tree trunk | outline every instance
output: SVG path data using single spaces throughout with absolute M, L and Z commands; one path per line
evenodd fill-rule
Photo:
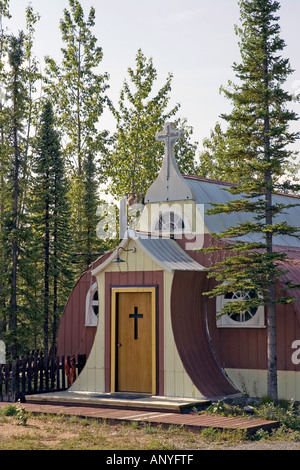
M 53 219 L 54 217 L 54 223 L 53 242 L 54 246 L 53 255 L 54 262 L 53 263 L 53 269 L 54 273 L 53 280 L 53 313 L 52 334 L 52 353 L 55 354 L 56 348 L 57 325 L 58 301 L 58 274 L 57 251 L 58 236 L 57 221 L 58 213 L 57 190 L 57 186 L 56 188 L 55 205 Z
M 9 327 L 12 332 L 13 341 L 11 353 L 14 359 L 17 355 L 17 341 L 16 337 L 17 319 L 17 280 L 18 258 L 18 238 L 17 234 L 18 226 L 18 215 L 19 193 L 19 170 L 20 164 L 18 140 L 18 123 L 16 115 L 17 111 L 16 85 L 17 77 L 15 74 L 14 79 L 14 92 L 13 115 L 14 113 L 13 122 L 13 131 L 14 153 L 14 168 L 13 191 L 13 212 L 12 229 L 13 233 L 12 242 L 12 262 L 11 285 L 11 291 L 10 304 L 11 312 L 10 316 Z
M 48 330 L 49 316 L 49 260 L 50 252 L 49 245 L 50 241 L 49 232 L 49 188 L 47 187 L 47 193 L 45 204 L 45 237 L 44 260 L 44 351 L 45 355 L 48 355 L 49 334 Z M 48 179 L 48 175 L 45 177 Z
M 268 368 L 268 396 L 274 400 L 278 400 L 277 379 L 277 358 L 276 335 L 276 314 L 275 291 L 275 285 L 273 273 L 274 266 L 272 260 L 269 265 L 270 273 L 268 277 L 268 283 L 265 294 L 267 309 L 267 346 Z M 270 163 L 270 110 L 269 112 L 270 107 L 268 98 L 269 80 L 268 60 L 267 57 L 264 61 L 264 82 L 266 95 L 265 100 L 264 137 L 264 158 L 266 163 Z M 272 206 L 272 196 L 273 186 L 272 175 L 269 167 L 265 172 L 265 181 L 266 185 L 265 196 L 265 217 L 267 226 L 272 226 L 273 221 Z M 266 252 L 271 255 L 273 251 L 273 235 L 272 231 L 266 231 Z

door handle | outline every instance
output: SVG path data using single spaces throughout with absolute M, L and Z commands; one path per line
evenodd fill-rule
M 121 347 L 123 345 L 121 343 L 117 343 L 117 347 Z

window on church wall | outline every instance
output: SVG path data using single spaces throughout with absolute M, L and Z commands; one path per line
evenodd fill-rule
M 170 234 L 183 233 L 186 227 L 184 221 L 180 215 L 174 212 L 168 212 L 164 213 L 160 213 L 159 217 L 156 220 L 154 226 L 154 233 L 165 233 Z
M 86 296 L 86 300 L 85 321 L 85 325 L 88 326 L 97 326 L 98 322 L 99 304 L 97 283 L 95 282 L 90 288 Z
M 237 327 L 241 328 L 246 327 L 265 327 L 264 306 L 250 307 L 246 312 L 234 313 L 230 315 L 226 314 L 219 316 L 222 308 L 226 305 L 227 302 L 240 301 L 250 299 L 254 299 L 259 297 L 256 291 L 252 289 L 244 290 L 245 291 L 231 292 L 226 294 L 222 296 L 218 296 L 216 300 L 217 327 L 231 327 L 235 328 Z

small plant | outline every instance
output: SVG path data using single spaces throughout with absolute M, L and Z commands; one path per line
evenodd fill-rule
M 16 405 L 10 404 L 12 405 L 8 404 L 10 405 L 5 406 L 2 411 L 1 413 L 5 416 L 14 416 L 16 415 L 18 410 Z
M 271 420 L 275 420 L 279 421 L 281 425 L 289 429 L 296 430 L 300 431 L 300 416 L 299 405 L 293 401 L 289 402 L 281 402 L 277 404 L 272 401 L 267 400 L 259 406 L 255 414 L 261 418 Z
M 220 432 L 218 429 L 214 428 L 206 428 L 201 431 L 201 436 L 206 439 L 210 441 L 215 441 L 220 440 Z
M 215 414 L 219 414 L 223 415 L 225 412 L 225 405 L 223 401 L 219 401 L 215 403 L 213 403 L 207 408 L 206 412 L 208 413 Z
M 19 426 L 20 425 L 26 426 L 27 424 L 28 417 L 28 413 L 21 404 L 19 400 L 17 405 L 13 404 L 8 404 L 10 405 L 5 406 L 1 412 L 2 415 L 7 417 L 11 417 L 13 416 L 17 418 Z
M 231 405 L 223 402 L 223 401 L 219 401 L 217 402 L 212 404 L 206 409 L 206 413 L 213 414 L 218 414 L 224 416 L 232 417 L 235 416 L 239 416 L 243 414 L 243 410 L 237 405 Z
M 254 435 L 253 437 L 252 435 L 252 440 L 258 441 L 259 440 L 268 439 L 269 437 L 269 433 L 266 431 L 262 429 L 259 429 Z
M 18 425 L 26 426 L 27 424 L 28 417 L 28 413 L 23 406 L 22 407 L 20 401 L 18 401 L 17 411 L 16 415 L 18 420 Z

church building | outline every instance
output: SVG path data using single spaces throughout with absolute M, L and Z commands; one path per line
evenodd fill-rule
M 156 138 L 165 142 L 165 156 L 159 175 L 145 194 L 141 214 L 134 227 L 129 226 L 116 249 L 99 258 L 76 284 L 65 308 L 59 328 L 57 350 L 58 355 L 86 354 L 87 360 L 84 368 L 70 388 L 73 392 L 120 393 L 135 393 L 169 397 L 204 399 L 247 393 L 251 396 L 263 396 L 267 394 L 267 346 L 266 313 L 263 306 L 242 315 L 217 315 L 227 301 L 237 301 L 257 293 L 247 291 L 211 299 L 203 293 L 211 290 L 214 281 L 207 276 L 207 269 L 223 257 L 223 252 L 205 254 L 199 249 L 224 243 L 211 235 L 247 219 L 246 213 L 208 215 L 206 211 L 212 203 L 224 203 L 235 196 L 224 190 L 231 183 L 209 180 L 196 176 L 184 176 L 179 172 L 174 155 L 174 144 L 181 134 L 168 122 L 163 131 L 157 134 Z M 300 400 L 300 302 L 277 306 L 277 334 L 278 386 L 279 398 Z M 287 253 L 289 259 L 284 264 L 287 279 L 300 282 L 300 241 L 297 237 L 276 236 L 274 249 Z M 294 226 L 300 219 L 300 207 L 292 206 L 277 217 Z M 274 195 L 274 199 L 285 204 L 295 204 L 295 197 L 287 195 Z M 248 239 L 252 241 L 258 236 L 250 234 Z M 295 291 L 291 295 L 300 297 L 300 291 Z M 283 286 L 278 282 L 278 290 Z

